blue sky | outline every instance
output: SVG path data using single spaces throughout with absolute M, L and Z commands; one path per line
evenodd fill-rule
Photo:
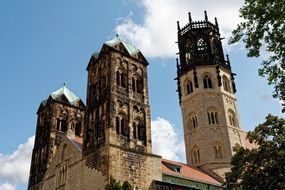
M 87 72 L 86 67 L 92 53 L 99 50 L 104 42 L 113 38 L 117 32 L 122 39 L 139 48 L 149 61 L 149 92 L 152 122 L 156 139 L 154 143 L 155 152 L 171 159 L 184 160 L 181 114 L 174 79 L 176 74 L 175 61 L 177 49 L 176 40 L 176 20 L 181 21 L 181 26 L 186 24 L 188 10 L 192 13 L 193 20 L 202 19 L 204 10 L 208 10 L 209 20 L 214 21 L 214 17 L 218 17 L 222 35 L 226 38 L 223 42 L 225 46 L 224 51 L 229 54 L 233 70 L 237 75 L 236 79 L 238 104 L 242 127 L 246 130 L 252 130 L 257 124 L 262 122 L 268 113 L 281 115 L 279 102 L 271 97 L 272 88 L 266 85 L 266 80 L 258 77 L 257 72 L 260 60 L 247 58 L 242 44 L 231 46 L 226 45 L 230 32 L 240 19 L 238 15 L 238 9 L 242 4 L 242 0 L 233 1 L 219 0 L 202 0 L 198 3 L 194 0 L 144 0 L 140 1 L 130 0 L 87 0 L 83 1 L 69 0 L 51 0 L 47 1 L 39 0 L 1 0 L 0 5 L 0 87 L 1 91 L 0 100 L 0 129 L 0 189 L 6 190 L 17 189 L 26 189 L 27 181 L 27 171 L 30 161 L 30 155 L 33 139 L 27 140 L 35 134 L 36 120 L 36 112 L 40 102 L 52 92 L 63 86 L 63 82 L 77 95 L 85 102 Z M 164 131 L 165 138 L 157 136 L 158 127 Z M 170 137 L 174 143 L 169 145 L 163 141 Z M 217 2 L 220 6 L 214 6 Z M 266 56 L 265 52 L 262 56 Z

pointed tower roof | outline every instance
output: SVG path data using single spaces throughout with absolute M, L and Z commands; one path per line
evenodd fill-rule
M 50 95 L 53 99 L 57 99 L 59 97 L 63 95 L 66 97 L 70 104 L 72 104 L 78 101 L 79 100 L 81 99 L 77 96 L 70 90 L 66 87 L 66 84 L 63 84 L 65 85 L 61 88 L 51 93 Z
M 48 103 L 49 105 L 49 102 L 55 100 L 62 103 L 69 104 L 69 105 L 79 107 L 77 108 L 84 109 L 85 107 L 85 105 L 82 100 L 69 89 L 67 87 L 65 83 L 64 82 L 64 86 L 57 90 L 49 94 L 48 98 L 42 101 L 38 109 L 37 113 L 38 113 L 47 106 Z
M 90 65 L 98 59 L 100 59 L 101 52 L 107 47 L 108 48 L 115 49 L 136 59 L 138 59 L 146 65 L 148 65 L 148 62 L 144 56 L 139 49 L 121 40 L 117 34 L 114 38 L 103 43 L 103 44 L 102 48 L 98 51 L 93 53 L 86 69 L 89 70 Z
M 113 47 L 118 44 L 120 43 L 124 44 L 123 45 L 126 49 L 130 55 L 133 55 L 139 52 L 140 52 L 140 50 L 133 46 L 129 44 L 122 41 L 118 36 L 117 34 L 116 37 L 111 40 L 105 42 L 104 44 L 109 45 L 107 46 Z

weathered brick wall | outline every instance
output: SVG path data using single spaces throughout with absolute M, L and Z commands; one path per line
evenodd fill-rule
M 135 152 L 130 150 L 119 148 L 115 146 L 110 146 L 110 175 L 117 179 L 121 181 L 128 181 L 135 187 L 139 189 L 149 189 L 151 184 L 153 180 L 161 180 L 162 175 L 160 169 L 161 157 L 156 155 L 144 153 Z
M 101 147 L 95 150 L 91 153 L 84 157 L 84 161 L 86 166 L 87 167 L 93 170 L 94 169 L 101 172 L 104 176 L 108 176 L 109 174 L 109 161 L 108 163 L 109 157 L 109 151 L 107 146 L 106 145 L 102 145 Z

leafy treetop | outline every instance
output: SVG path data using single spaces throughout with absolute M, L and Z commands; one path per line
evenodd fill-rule
M 263 47 L 268 53 L 267 58 L 262 62 L 262 66 L 259 70 L 259 75 L 267 78 L 268 84 L 273 85 L 275 89 L 273 95 L 274 98 L 280 99 L 283 103 L 283 112 L 285 112 L 285 70 L 284 72 L 285 66 L 285 4 L 284 0 L 245 0 L 245 4 L 240 10 L 240 16 L 245 20 L 238 24 L 237 28 L 233 32 L 233 36 L 228 43 L 232 44 L 242 40 L 245 44 L 246 49 L 247 47 L 249 57 L 259 57 L 262 52 Z

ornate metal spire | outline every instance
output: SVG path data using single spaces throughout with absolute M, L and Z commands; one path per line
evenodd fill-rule
M 207 11 L 206 10 L 204 11 L 205 17 L 205 21 L 208 21 Z
M 190 24 L 192 21 L 192 19 L 191 14 L 192 13 L 188 12 L 189 22 Z
M 215 19 L 215 24 L 217 28 L 219 26 L 218 23 L 216 16 Z

